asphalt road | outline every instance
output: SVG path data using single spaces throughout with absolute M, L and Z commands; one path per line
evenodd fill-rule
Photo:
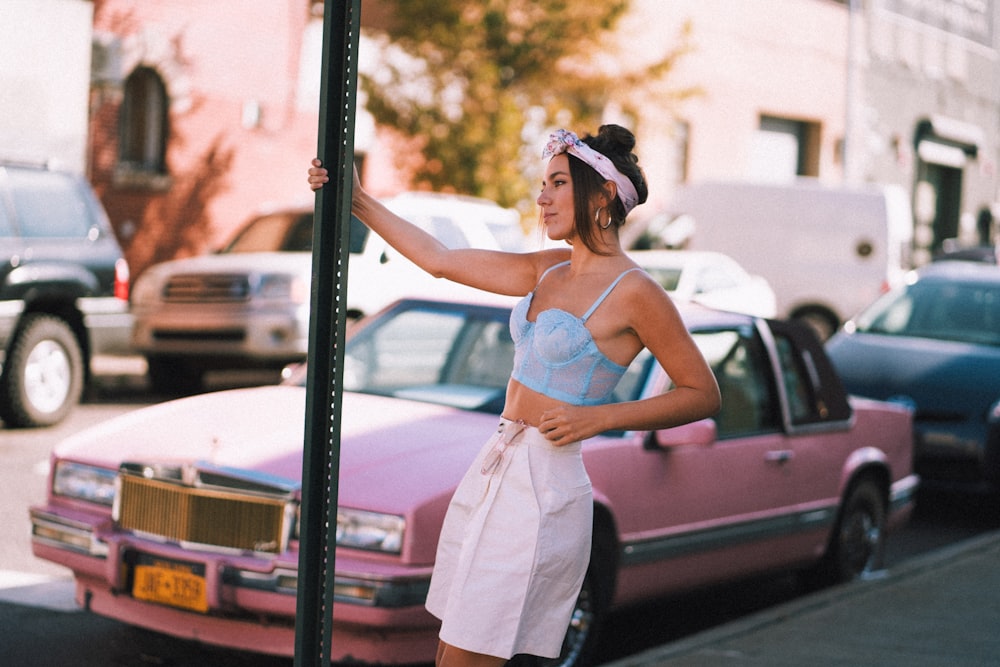
M 249 654 L 178 640 L 124 625 L 78 610 L 73 602 L 72 583 L 66 570 L 31 556 L 27 507 L 43 499 L 48 450 L 60 439 L 89 425 L 165 398 L 150 395 L 143 378 L 143 365 L 135 360 L 116 360 L 101 367 L 97 390 L 64 423 L 51 429 L 7 430 L 0 424 L 0 515 L 10 530 L 0 549 L 0 665 L 104 667 L 126 665 L 290 667 L 291 659 Z M 602 659 L 608 662 L 697 633 L 801 596 L 803 592 L 794 576 L 778 575 L 695 592 L 619 612 L 612 617 L 606 631 Z M 905 529 L 889 536 L 887 554 L 889 568 L 921 554 L 1000 527 L 1000 512 L 995 501 L 946 494 L 922 493 L 915 518 Z M 273 381 L 273 377 L 257 373 L 210 377 L 211 389 Z

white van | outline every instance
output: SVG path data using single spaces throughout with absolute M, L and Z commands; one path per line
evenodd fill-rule
M 855 188 L 831 188 L 805 178 L 786 185 L 732 181 L 705 182 L 683 187 L 673 200 L 670 211 L 678 224 L 693 224 L 687 247 L 729 254 L 749 272 L 766 277 L 777 295 L 778 316 L 805 319 L 825 338 L 888 287 L 900 283 L 909 269 L 913 227 L 909 201 L 905 190 L 898 186 L 862 186 Z

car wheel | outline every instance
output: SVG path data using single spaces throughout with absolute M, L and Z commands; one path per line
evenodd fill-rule
M 35 314 L 25 316 L 19 332 L 11 346 L 0 382 L 0 416 L 7 425 L 15 427 L 37 427 L 54 425 L 64 419 L 72 407 L 78 403 L 82 394 L 84 373 L 81 348 L 73 332 L 65 321 L 49 315 Z
M 883 567 L 886 532 L 886 502 L 878 486 L 871 480 L 861 480 L 849 490 L 843 505 L 823 563 L 819 569 L 820 583 L 842 583 L 871 576 Z
M 147 360 L 147 372 L 151 388 L 154 392 L 170 395 L 184 395 L 197 393 L 203 389 L 203 369 L 182 358 L 167 356 L 148 356 Z
M 793 318 L 802 322 L 811 328 L 816 334 L 820 341 L 824 341 L 831 337 L 836 331 L 839 325 L 837 317 L 832 313 L 826 310 L 819 308 L 806 308 L 794 313 Z
M 594 664 L 600 632 L 604 624 L 610 601 L 613 577 L 613 539 L 608 531 L 600 531 L 595 527 L 594 539 L 590 563 L 565 636 L 560 655 L 556 658 L 548 659 L 524 655 L 516 655 L 507 663 L 507 667 L 587 667 Z

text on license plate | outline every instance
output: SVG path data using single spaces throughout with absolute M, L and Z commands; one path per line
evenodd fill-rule
M 208 609 L 205 577 L 196 571 L 196 566 L 164 560 L 145 557 L 135 564 L 132 592 L 134 598 L 205 613 Z

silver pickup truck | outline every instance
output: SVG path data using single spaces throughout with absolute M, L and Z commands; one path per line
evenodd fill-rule
M 149 268 L 135 281 L 132 297 L 134 320 L 132 348 L 146 358 L 150 383 L 155 391 L 174 395 L 198 392 L 206 371 L 248 368 L 274 368 L 304 360 L 307 354 L 312 270 L 313 209 L 305 205 L 263 212 L 249 220 L 226 246 L 216 253 L 164 262 Z M 345 311 L 352 320 L 375 312 L 397 299 L 409 296 L 475 298 L 476 290 L 434 278 L 397 253 L 356 219 L 352 219 L 349 237 L 350 253 Z M 401 194 L 383 201 L 389 208 L 433 234 L 447 246 L 523 250 L 527 243 L 517 212 L 483 199 L 434 193 L 417 192 Z

